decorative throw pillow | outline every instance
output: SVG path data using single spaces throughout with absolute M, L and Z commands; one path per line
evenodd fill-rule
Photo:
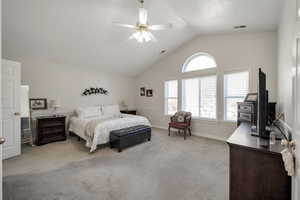
M 86 118 L 99 117 L 102 115 L 101 111 L 100 106 L 93 106 L 91 107 L 81 107 L 76 109 L 75 111 L 78 117 L 81 118 Z
M 118 118 L 116 117 L 121 117 L 120 108 L 119 110 L 119 105 L 117 104 L 113 105 L 106 105 L 102 106 L 102 110 L 104 117 L 111 118 L 111 117 Z
M 180 115 L 177 117 L 177 122 L 184 122 L 184 116 Z

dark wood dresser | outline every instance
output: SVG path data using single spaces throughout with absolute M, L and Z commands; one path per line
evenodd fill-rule
M 137 111 L 135 110 L 121 110 L 120 112 L 124 114 L 129 114 L 136 115 L 137 113 Z
M 238 102 L 238 116 L 237 123 L 238 127 L 242 122 L 248 122 L 253 124 L 254 125 L 256 124 L 257 120 L 257 102 Z M 272 121 L 275 120 L 276 116 L 276 102 L 269 102 L 268 105 L 268 120 Z
M 284 164 L 280 153 L 283 149 L 283 148 L 278 140 L 276 144 L 263 147 L 258 143 L 263 140 L 257 137 L 251 136 L 251 127 L 250 123 L 241 123 L 240 125 L 233 134 L 227 141 L 230 151 L 230 200 L 291 200 L 291 177 L 288 176 L 284 168 Z
M 252 124 L 256 124 L 257 116 L 257 103 L 255 102 L 238 102 L 238 118 L 237 122 L 238 126 L 243 122 L 248 122 Z
M 66 116 L 49 116 L 45 117 L 40 117 L 36 118 L 37 128 L 37 145 L 41 145 L 46 144 L 51 142 L 60 141 L 66 140 L 66 127 L 65 123 L 66 119 Z

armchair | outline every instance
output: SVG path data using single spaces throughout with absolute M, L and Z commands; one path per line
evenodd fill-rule
M 169 125 L 168 129 L 169 135 L 170 136 L 171 127 L 172 128 L 179 130 L 177 131 L 180 132 L 180 130 L 183 130 L 184 134 L 184 141 L 186 138 L 186 132 L 188 131 L 191 137 L 191 124 L 192 114 L 190 112 L 180 111 L 178 112 L 176 112 L 175 115 L 171 116 Z

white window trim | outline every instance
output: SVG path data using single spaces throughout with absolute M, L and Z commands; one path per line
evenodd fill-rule
M 236 123 L 236 120 L 234 120 L 226 119 L 227 108 L 226 103 L 227 103 L 226 99 L 226 95 L 225 90 L 226 92 L 225 76 L 229 74 L 235 74 L 239 73 L 248 72 L 248 93 L 250 89 L 250 81 L 251 73 L 250 71 L 252 70 L 246 69 L 238 69 L 236 70 L 230 70 L 223 73 L 223 120 L 221 121 L 227 122 Z M 235 97 L 237 98 L 242 98 L 240 97 Z M 234 97 L 230 97 L 233 98 L 234 98 Z
M 181 72 L 184 73 L 188 73 L 192 72 L 201 71 L 215 69 L 217 68 L 217 63 L 214 57 L 211 55 L 207 53 L 203 52 L 199 52 L 197 53 L 196 53 L 186 59 L 182 67 L 182 68 Z M 216 64 L 216 66 L 214 67 L 202 69 L 196 70 L 186 71 L 186 69 L 189 63 L 198 56 L 206 56 L 212 58 Z
M 171 99 L 177 99 L 177 112 L 179 108 L 178 105 L 178 99 L 179 99 L 178 95 L 179 97 L 178 93 L 179 95 L 178 90 L 178 82 L 180 81 L 176 80 L 167 80 L 165 81 L 164 82 L 164 115 L 167 116 L 172 116 L 172 114 L 169 114 L 168 111 L 168 100 Z M 177 85 L 177 97 L 167 97 L 167 87 L 166 87 L 168 82 L 173 82 L 171 81 L 176 81 Z

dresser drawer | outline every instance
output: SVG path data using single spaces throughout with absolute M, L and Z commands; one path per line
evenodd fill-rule
M 250 122 L 252 121 L 252 114 L 250 113 L 239 113 L 239 120 Z
M 238 103 L 238 111 L 240 112 L 249 113 L 253 113 L 255 112 L 255 108 L 254 104 L 242 103 Z

